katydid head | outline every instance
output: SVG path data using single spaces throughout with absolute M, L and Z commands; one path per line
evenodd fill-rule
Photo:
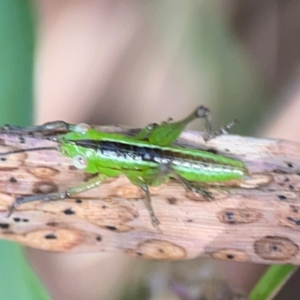
M 92 148 L 93 147 L 88 147 L 89 144 L 86 145 L 86 140 L 82 139 L 77 139 L 76 133 L 73 132 L 64 136 L 64 138 L 59 145 L 60 151 L 63 155 L 72 159 L 73 166 L 78 169 L 83 170 L 89 173 L 98 173 L 97 167 L 95 163 L 97 160 L 97 150 Z
M 44 137 L 44 139 L 52 141 L 56 143 L 56 146 L 46 147 L 36 147 L 24 149 L 17 149 L 4 152 L 0 152 L 0 156 L 4 156 L 8 155 L 32 151 L 36 151 L 53 150 L 59 151 L 62 155 L 66 156 L 72 159 L 73 165 L 78 169 L 84 170 L 90 173 L 96 173 L 96 167 L 93 159 L 96 151 L 87 145 L 89 147 L 85 147 L 86 142 L 90 137 L 90 135 L 95 133 L 95 130 L 91 129 L 89 125 L 81 123 L 74 126 L 71 131 L 65 134 L 56 135 Z

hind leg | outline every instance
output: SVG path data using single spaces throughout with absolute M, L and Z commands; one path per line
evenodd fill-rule
M 203 196 L 209 201 L 214 199 L 211 193 L 207 191 L 203 188 L 196 186 L 177 173 L 170 163 L 165 163 L 167 164 L 161 164 L 157 173 L 169 178 L 171 177 L 178 181 L 184 186 L 186 190 L 196 193 L 197 193 Z

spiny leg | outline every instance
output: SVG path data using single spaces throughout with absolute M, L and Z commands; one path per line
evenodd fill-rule
M 148 184 L 146 184 L 142 178 L 143 178 L 143 175 L 139 172 L 131 172 L 126 174 L 127 178 L 131 181 L 131 183 L 141 188 L 145 194 L 146 197 L 144 198 L 143 199 L 145 205 L 150 215 L 153 227 L 157 228 L 161 234 L 161 230 L 159 228 L 160 221 L 158 220 L 156 216 L 152 205 L 151 196 L 149 191 Z
M 77 186 L 69 188 L 63 191 L 55 193 L 44 194 L 40 194 L 31 196 L 26 196 L 17 198 L 13 205 L 9 207 L 8 212 L 8 217 L 12 216 L 11 215 L 17 207 L 23 204 L 36 201 L 49 201 L 60 200 L 64 199 L 69 198 L 75 195 L 83 192 L 97 187 L 103 182 L 107 179 L 107 176 L 102 174 L 98 174 L 97 176 L 93 178 L 88 181 L 81 184 Z
M 140 140 L 144 140 L 148 139 L 149 136 L 155 127 L 160 126 L 156 123 L 152 123 L 148 125 L 144 128 L 139 131 L 134 137 L 135 139 Z
M 60 137 L 61 139 L 62 134 L 70 132 L 84 133 L 91 128 L 89 125 L 83 123 L 77 124 L 73 124 L 67 123 L 63 121 L 55 121 L 53 122 L 49 122 L 42 125 L 23 127 L 7 125 L 3 126 L 5 127 L 0 128 L 0 132 L 6 133 L 7 134 L 16 135 L 20 137 L 21 141 L 23 141 L 25 136 L 26 137 L 40 138 L 58 142 L 60 142 Z
M 194 120 L 198 118 L 204 119 L 205 133 L 204 140 L 207 141 L 216 137 L 223 134 L 227 134 L 229 129 L 233 127 L 238 121 L 236 120 L 221 128 L 217 132 L 213 132 L 211 122 L 211 114 L 208 108 L 201 105 L 194 111 L 188 116 L 184 119 L 173 123 L 171 118 L 167 122 L 163 122 L 161 125 L 155 124 L 151 124 L 146 127 L 139 132 L 134 138 L 141 139 L 148 139 L 151 144 L 162 146 L 168 146 L 172 144 L 180 135 L 187 125 Z
M 228 134 L 228 130 L 230 130 L 237 122 L 238 124 L 238 120 L 236 119 L 225 126 L 220 128 L 218 131 L 214 132 L 213 132 L 212 128 L 211 119 L 211 114 L 209 109 L 203 106 L 199 106 L 196 110 L 197 119 L 198 118 L 204 118 L 205 130 L 204 140 L 207 141 L 216 137 L 224 134 Z
M 146 198 L 144 202 L 147 209 L 149 211 L 152 223 L 152 225 L 156 228 L 161 232 L 160 227 L 159 229 L 160 222 L 157 218 L 156 216 L 152 205 L 151 196 L 147 185 L 141 185 L 140 187 L 144 192 L 146 196 Z
M 171 163 L 166 163 L 160 165 L 158 173 L 158 176 L 166 176 L 164 177 L 170 176 L 177 180 L 184 186 L 186 190 L 196 193 L 200 194 L 205 197 L 206 201 L 214 200 L 214 198 L 211 193 L 204 189 L 200 187 L 194 185 L 184 178 L 178 174 L 174 168 L 172 167 Z
M 154 128 L 153 129 L 149 136 L 149 142 L 156 145 L 163 146 L 168 146 L 172 144 L 180 135 L 187 125 L 194 120 L 198 118 L 205 118 L 205 127 L 211 131 L 210 127 L 208 109 L 202 106 L 198 106 L 192 113 L 182 120 L 175 122 L 167 122 L 160 125 Z
M 185 188 L 187 190 L 201 195 L 208 201 L 214 200 L 214 198 L 211 193 L 204 189 L 200 187 L 194 185 L 184 178 L 178 174 L 174 171 L 172 173 L 172 177 L 173 177 L 181 183 Z
M 211 114 L 209 109 L 201 105 L 197 109 L 198 118 L 203 118 L 204 120 L 205 129 L 207 133 L 207 134 L 211 134 L 212 132 L 211 118 Z
M 48 122 L 42 125 L 40 125 L 24 127 L 9 125 L 4 125 L 4 126 L 0 128 L 1 131 L 5 131 L 9 133 L 29 134 L 30 133 L 47 133 L 55 131 L 67 131 L 71 130 L 74 126 L 74 125 L 67 123 L 63 121 L 56 121 L 52 122 Z
M 236 124 L 239 122 L 236 118 L 235 120 L 234 120 L 228 124 L 222 127 L 217 131 L 215 132 L 207 133 L 204 135 L 204 139 L 206 142 L 209 141 L 209 140 L 221 135 L 228 134 L 229 130 Z
M 154 129 L 160 126 L 163 126 L 172 122 L 173 120 L 174 119 L 170 118 L 166 121 L 164 121 L 160 124 L 154 123 L 152 123 L 148 125 L 144 128 L 139 131 L 134 137 L 135 139 L 140 140 L 147 140 L 152 132 L 154 131 Z

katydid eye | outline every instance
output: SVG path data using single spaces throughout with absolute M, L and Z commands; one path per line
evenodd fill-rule
M 87 166 L 87 162 L 86 158 L 82 157 L 84 156 L 78 155 L 74 157 L 73 158 L 73 165 L 78 169 L 85 169 Z
M 89 125 L 84 123 L 79 123 L 81 124 L 77 124 L 74 129 L 75 132 L 82 133 L 84 134 L 85 133 L 90 129 L 90 126 Z

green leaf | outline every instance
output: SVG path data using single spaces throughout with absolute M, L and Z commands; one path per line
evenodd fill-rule
M 290 265 L 271 265 L 253 289 L 249 297 L 250 300 L 268 300 L 273 299 L 283 286 L 296 270 L 298 266 Z
M 6 123 L 11 123 L 23 125 L 29 125 L 32 121 L 33 110 L 32 101 L 33 55 L 34 42 L 33 22 L 29 2 L 21 0 L 0 0 L 0 90 L 0 116 L 1 124 Z
M 10 242 L 1 241 L 0 246 L 0 253 L 1 257 L 0 266 L 0 299 L 28 300 L 32 300 L 37 299 L 37 300 L 50 299 L 45 290 L 28 264 L 24 257 L 22 252 L 22 248 Z
M 33 110 L 32 99 L 33 56 L 34 42 L 34 30 L 32 13 L 29 1 L 19 0 L 0 0 L 0 107 L 0 124 L 7 123 L 21 125 L 29 125 L 32 121 Z M 50 299 L 45 290 L 28 264 L 24 257 L 20 247 L 10 242 L 0 241 L 0 299 L 28 300 L 41 299 Z

